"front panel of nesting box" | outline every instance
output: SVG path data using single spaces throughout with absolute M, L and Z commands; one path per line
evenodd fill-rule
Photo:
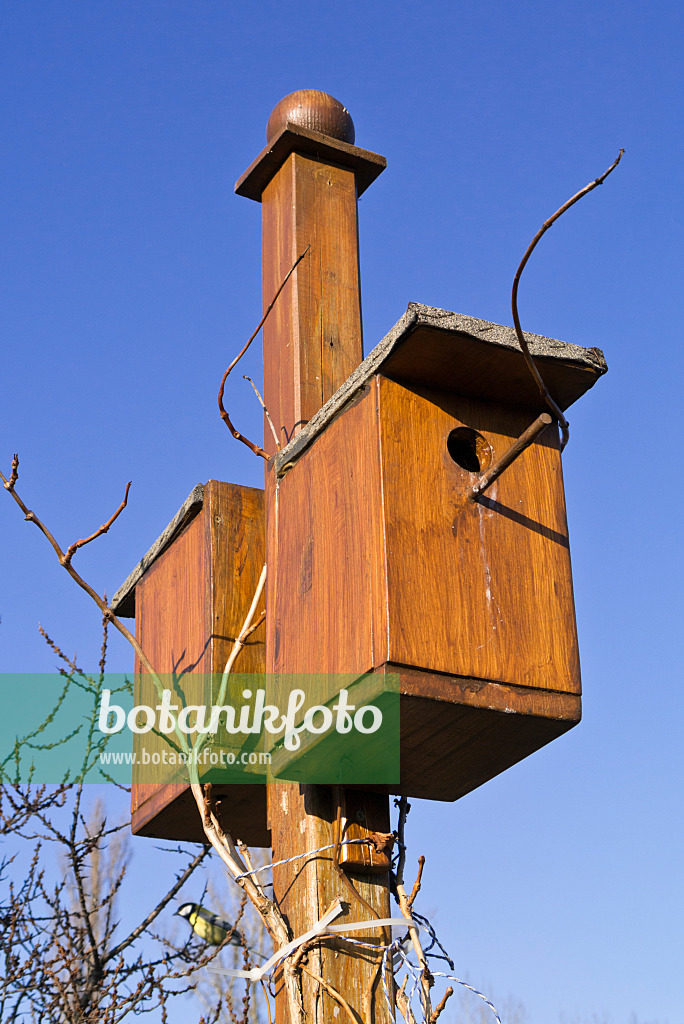
M 464 374 L 411 371 L 411 353 L 383 359 L 369 357 L 346 392 L 308 428 L 309 435 L 278 455 L 270 486 L 278 486 L 278 520 L 268 528 L 269 598 L 276 602 L 272 671 L 337 673 L 400 672 L 401 702 L 401 793 L 428 798 L 456 799 L 573 726 L 580 719 L 580 675 L 558 430 L 554 422 L 476 501 L 467 497 L 480 473 L 497 460 L 541 412 L 534 395 L 512 387 L 513 403 L 495 380 L 477 383 L 473 366 Z M 477 358 L 494 363 L 501 354 L 486 344 Z M 415 355 L 430 349 L 414 341 Z M 599 374 L 587 372 L 588 387 Z
M 254 595 L 265 558 L 264 503 L 262 490 L 216 481 L 197 487 L 168 529 L 141 562 L 113 602 L 121 614 L 135 615 L 136 635 L 153 666 L 183 696 L 184 704 L 205 703 L 205 678 L 222 672 Z M 189 787 L 183 782 L 159 785 L 134 781 L 132 789 L 132 829 L 135 834 L 179 840 L 204 841 L 201 823 Z M 267 846 L 265 788 L 261 785 L 233 785 L 214 787 L 237 835 L 252 845 Z M 263 628 L 253 632 L 240 656 L 239 673 L 264 673 Z M 136 703 L 158 703 L 150 679 L 140 675 L 136 660 Z M 136 748 L 156 749 L 153 733 L 135 737 Z

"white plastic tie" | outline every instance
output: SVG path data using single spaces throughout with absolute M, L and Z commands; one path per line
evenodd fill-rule
M 333 933 L 344 933 L 348 931 L 352 931 L 367 930 L 372 927 L 401 926 L 408 928 L 418 928 L 422 927 L 412 920 L 409 920 L 403 917 L 392 917 L 381 919 L 372 919 L 367 921 L 347 922 L 341 924 L 328 926 L 327 931 Z
M 248 971 L 210 966 L 206 968 L 211 972 L 255 982 L 261 981 L 263 977 L 270 973 L 277 964 L 288 957 L 297 949 L 312 939 L 327 934 L 343 934 L 350 931 L 368 930 L 372 928 L 392 926 L 399 926 L 411 928 L 422 928 L 415 922 L 402 917 L 394 917 L 351 922 L 335 925 L 330 923 L 344 911 L 344 906 L 341 902 L 334 906 L 308 931 L 281 948 L 262 966 Z
M 284 959 L 306 942 L 326 932 L 330 923 L 344 911 L 344 905 L 340 902 L 334 906 L 308 931 L 275 952 L 273 956 L 263 965 L 259 968 L 253 968 L 249 971 L 224 968 L 208 968 L 214 972 L 255 982 L 260 981 L 280 960 Z

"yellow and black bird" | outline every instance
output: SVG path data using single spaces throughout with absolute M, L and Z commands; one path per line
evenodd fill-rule
M 245 947 L 244 939 L 241 933 L 228 922 L 196 903 L 186 903 L 180 907 L 176 914 L 184 918 L 189 924 L 197 936 L 208 944 L 213 945 L 221 945 L 230 933 L 229 945 Z M 263 958 L 262 955 L 250 949 L 252 954 Z

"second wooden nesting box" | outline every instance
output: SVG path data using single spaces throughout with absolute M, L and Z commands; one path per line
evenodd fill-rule
M 399 673 L 401 700 L 401 782 L 394 791 L 434 799 L 456 800 L 580 721 L 580 675 L 560 450 L 556 423 L 551 424 L 481 498 L 469 497 L 480 473 L 498 459 L 544 409 L 511 329 L 412 303 L 403 319 L 302 431 L 271 463 L 266 487 L 277 488 L 277 511 L 267 530 L 268 598 L 274 609 L 267 644 L 267 673 Z M 600 352 L 529 334 L 530 345 L 552 394 L 563 409 L 581 396 L 607 368 Z
M 220 676 L 251 603 L 264 562 L 264 511 L 263 490 L 213 480 L 195 488 L 175 517 L 115 594 L 111 606 L 121 616 L 135 616 L 135 636 L 179 705 L 212 703 Z M 201 822 L 187 782 L 187 771 L 179 768 L 176 781 L 162 785 L 150 782 L 154 770 L 134 770 L 132 790 L 132 830 L 136 835 L 204 842 Z M 215 786 L 236 835 L 252 845 L 265 846 L 270 842 L 266 822 L 265 786 L 257 784 Z M 250 637 L 240 656 L 239 673 L 264 673 L 263 632 L 261 628 Z M 142 673 L 136 657 L 135 703 L 156 706 L 158 698 L 149 677 Z M 151 733 L 134 736 L 135 753 L 170 751 L 168 738 Z

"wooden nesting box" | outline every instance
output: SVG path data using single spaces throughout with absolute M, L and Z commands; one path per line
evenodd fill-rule
M 580 676 L 560 451 L 556 423 L 548 427 L 480 498 L 469 497 L 481 471 L 498 459 L 544 409 L 511 329 L 412 303 L 406 315 L 299 434 L 270 462 L 266 488 L 277 489 L 277 515 L 269 518 L 267 543 L 269 624 L 266 642 L 268 672 L 367 673 L 399 672 L 401 700 L 401 784 L 392 790 L 419 797 L 452 801 L 493 777 L 576 724 L 580 718 Z M 606 370 L 602 353 L 529 334 L 530 347 L 552 395 L 563 409 L 582 395 Z
M 262 565 L 267 561 L 267 636 L 257 630 L 240 658 L 239 672 L 330 674 L 331 693 L 317 693 L 320 703 L 336 699 L 335 676 L 399 676 L 401 781 L 371 788 L 431 799 L 455 800 L 569 729 L 581 719 L 580 677 L 561 463 L 556 424 L 549 426 L 480 498 L 470 496 L 481 472 L 497 461 L 541 411 L 512 329 L 412 303 L 404 317 L 292 441 L 269 462 L 265 481 L 275 513 L 265 526 L 263 491 L 215 481 L 199 486 L 114 597 L 113 608 L 120 615 L 136 615 L 136 635 L 157 670 L 184 676 L 221 672 L 254 593 Z M 132 828 L 140 835 L 202 841 L 200 822 L 186 784 L 154 786 L 137 783 L 132 790 Z M 557 404 L 566 409 L 606 371 L 602 352 L 528 334 L 531 350 Z M 226 785 L 222 795 L 233 833 L 253 845 L 268 845 L 265 785 Z
M 183 690 L 187 703 L 205 703 L 205 693 L 193 694 L 193 686 L 201 686 L 210 675 L 222 672 L 256 589 L 265 558 L 264 499 L 262 490 L 212 480 L 196 487 L 170 524 L 114 596 L 112 607 L 119 616 L 135 616 L 135 634 L 157 672 L 173 675 L 175 685 Z M 132 794 L 132 830 L 135 834 L 179 840 L 204 841 L 200 820 L 188 785 L 182 782 L 160 786 L 137 782 L 134 775 Z M 232 833 L 252 845 L 267 846 L 265 786 L 261 785 L 231 785 L 214 789 L 230 817 Z M 253 632 L 241 654 L 239 673 L 264 673 L 263 627 Z M 136 703 L 156 703 L 150 682 L 139 675 L 140 666 L 136 663 Z M 154 736 L 147 734 L 136 738 L 136 748 L 153 746 Z

